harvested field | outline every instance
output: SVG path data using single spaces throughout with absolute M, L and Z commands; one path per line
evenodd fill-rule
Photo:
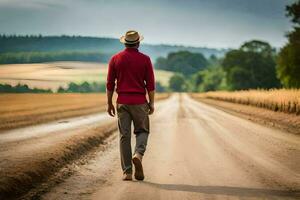
M 196 94 L 196 93 L 190 94 L 194 98 L 205 98 L 224 101 L 241 104 L 254 106 L 280 112 L 284 112 L 286 113 L 300 115 L 300 90 L 294 89 L 274 89 L 272 90 L 259 90 L 237 91 L 232 92 L 224 91 L 210 92 L 204 93 L 200 93 Z
M 26 84 L 31 88 L 50 89 L 56 91 L 60 87 L 66 87 L 71 82 L 77 83 L 81 83 L 85 81 L 92 82 L 105 83 L 107 74 L 107 63 L 74 62 L 51 62 L 47 63 L 18 64 L 10 64 L 0 65 L 0 83 L 4 83 L 12 85 L 17 85 L 18 83 Z M 160 70 L 155 70 L 156 80 L 165 86 L 168 86 L 168 82 L 173 73 L 168 71 Z
M 44 63 L 22 64 L 12 64 L 0 65 L 0 83 L 5 83 L 13 85 L 17 85 L 18 83 L 25 84 L 32 88 L 34 87 L 36 88 L 57 90 L 60 86 L 65 87 L 71 82 L 79 83 L 84 81 L 93 82 L 104 82 L 105 80 L 107 64 L 103 63 L 74 62 L 53 62 L 49 63 Z
M 106 98 L 105 94 L 0 94 L 0 105 L 1 103 L 0 111 L 1 115 L 0 116 L 0 129 L 9 129 L 28 125 L 32 125 L 55 120 L 71 117 L 89 114 L 105 110 Z
M 51 121 L 72 117 L 85 115 L 98 112 L 104 111 L 106 107 L 106 94 L 79 94 L 74 94 L 0 94 L 0 114 L 0 130 L 20 127 L 28 125 L 32 125 L 41 123 Z M 163 94 L 157 94 L 156 97 L 157 100 L 162 99 L 169 97 L 169 94 Z

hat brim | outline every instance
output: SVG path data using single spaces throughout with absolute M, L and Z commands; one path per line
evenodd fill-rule
M 124 44 L 135 44 L 143 40 L 145 38 L 141 35 L 139 35 L 139 40 L 133 42 L 129 42 L 125 40 L 125 36 L 123 36 L 120 38 L 120 42 Z

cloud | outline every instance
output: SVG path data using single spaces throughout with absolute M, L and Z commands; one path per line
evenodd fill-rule
M 27 0 L 26 2 L 23 0 L 1 0 L 0 2 L 0 6 L 1 8 L 18 9 L 28 9 L 32 10 L 49 9 L 58 9 L 65 8 L 67 4 L 68 0 L 61 1 L 55 0 L 50 1 L 52 2 L 45 0 Z
M 237 47 L 246 40 L 254 39 L 260 39 L 268 41 L 273 45 L 280 46 L 286 41 L 285 34 L 290 28 L 289 20 L 285 16 L 285 2 L 281 0 L 255 0 L 249 1 L 243 0 L 188 0 L 184 1 L 180 0 L 133 0 L 25 0 L 6 0 L 0 0 L 0 25 L 1 29 L 0 33 L 13 34 L 34 34 L 57 35 L 65 34 L 74 35 L 119 37 L 124 32 L 128 29 L 134 28 L 143 33 L 148 43 L 177 43 L 188 45 L 206 46 L 215 47 Z

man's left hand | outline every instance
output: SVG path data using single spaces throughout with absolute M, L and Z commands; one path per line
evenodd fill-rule
M 113 104 L 108 104 L 107 111 L 110 116 L 114 117 L 115 115 L 115 108 Z

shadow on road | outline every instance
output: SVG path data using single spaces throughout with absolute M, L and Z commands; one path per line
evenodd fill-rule
M 155 183 L 144 181 L 143 183 L 156 188 L 165 190 L 180 191 L 191 192 L 208 194 L 225 195 L 239 196 L 242 197 L 244 196 L 249 197 L 259 197 L 268 196 L 289 197 L 300 197 L 300 190 L 294 190 L 290 191 L 282 190 L 262 189 L 258 188 L 247 188 L 239 187 L 217 186 L 199 186 L 180 184 L 163 184 Z

